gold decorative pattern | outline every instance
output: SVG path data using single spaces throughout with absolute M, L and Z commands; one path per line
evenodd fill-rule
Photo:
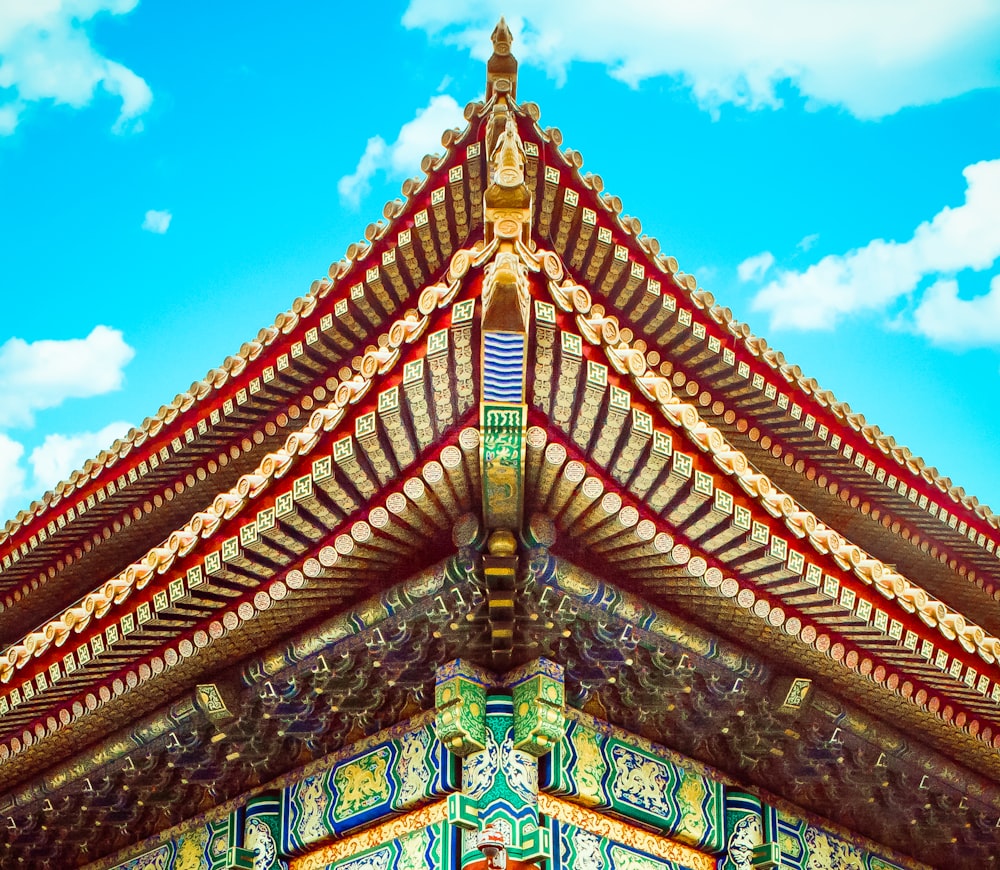
M 219 534 L 223 520 L 234 518 L 274 480 L 287 475 L 296 448 L 301 456 L 314 449 L 323 428 L 338 425 L 351 401 L 367 393 L 370 385 L 361 373 L 341 383 L 334 391 L 334 402 L 316 411 L 306 428 L 290 437 L 283 449 L 268 455 L 256 472 L 243 476 L 232 490 L 221 495 L 166 542 L 67 611 L 69 619 L 58 618 L 4 652 L 0 660 L 9 677 L 28 662 L 26 649 L 43 653 L 47 647 L 61 645 L 95 619 L 107 620 L 106 630 L 94 640 L 79 643 L 34 680 L 10 689 L 9 696 L 0 696 L 0 716 L 17 713 L 22 718 L 32 712 L 24 703 L 33 699 L 36 707 L 43 693 L 62 678 L 81 669 L 146 622 L 154 620 L 177 599 L 203 588 L 209 589 L 217 576 L 257 590 L 253 601 L 241 601 L 238 611 L 222 613 L 210 632 L 201 629 L 175 646 L 167 646 L 151 669 L 144 666 L 100 690 L 70 712 L 68 706 L 49 718 L 47 728 L 15 737 L 0 746 L 0 757 L 8 758 L 184 660 L 269 607 L 312 578 L 339 579 L 344 583 L 356 584 L 358 569 L 366 567 L 366 559 L 379 556 L 367 543 L 372 528 L 364 521 L 356 522 L 335 543 L 301 565 L 303 570 L 292 570 L 284 580 L 261 575 L 259 586 L 252 579 L 259 567 L 244 557 L 244 550 L 267 554 L 270 539 L 281 539 L 282 534 L 275 524 L 276 512 L 281 523 L 299 523 L 294 513 L 301 502 L 322 517 L 322 506 L 311 498 L 314 489 L 329 489 L 331 458 L 329 453 L 313 463 L 312 473 L 296 479 L 290 491 L 280 494 L 274 508 L 268 508 L 249 520 L 200 564 L 171 580 L 168 593 L 165 579 L 156 581 L 165 588 L 157 593 L 152 605 L 144 603 L 134 612 L 121 613 L 121 605 L 134 588 L 142 588 L 156 576 L 169 570 L 174 560 L 191 552 L 200 541 Z M 392 327 L 393 340 L 417 340 L 423 332 L 427 319 L 410 312 Z M 372 526 L 379 527 L 393 523 L 386 509 L 375 508 L 371 513 Z M 330 528 L 340 525 L 344 517 L 336 511 L 325 518 Z M 363 356 L 357 366 L 377 378 L 378 366 L 365 365 Z M 245 578 L 231 574 L 229 565 L 252 570 Z M 408 500 L 402 493 L 396 493 L 396 501 L 386 504 L 392 510 Z M 117 589 L 118 599 L 107 593 L 112 585 Z M 335 444 L 333 459 L 339 461 Z
M 715 870 L 715 858 L 669 839 L 657 836 L 595 812 L 540 792 L 538 796 L 538 809 L 541 814 L 572 824 L 595 835 L 603 837 L 663 859 L 675 862 L 691 870 Z
M 0 531 L 0 546 L 15 537 L 23 527 L 63 504 L 64 511 L 59 516 L 58 528 L 62 528 L 85 511 L 64 503 L 93 480 L 111 477 L 117 464 L 168 427 L 185 418 L 191 419 L 190 433 L 203 432 L 210 421 L 207 413 L 200 420 L 195 416 L 197 409 L 203 408 L 230 382 L 242 376 L 248 364 L 256 361 L 269 346 L 290 342 L 289 336 L 304 334 L 306 344 L 310 343 L 310 331 L 304 326 L 317 312 L 317 303 L 325 298 L 372 249 L 372 242 L 383 240 L 424 185 L 407 182 L 402 189 L 407 202 L 397 200 L 386 204 L 384 218 L 366 228 L 366 241 L 349 245 L 345 258 L 331 265 L 328 277 L 314 281 L 305 295 L 295 299 L 288 310 L 277 315 L 273 324 L 260 330 L 255 339 L 244 343 L 238 351 L 156 412 L 96 456 L 8 522 Z M 138 476 L 109 482 L 101 491 L 110 494 L 154 469 L 172 453 L 180 452 L 190 439 L 178 437 L 139 465 Z M 390 314 L 394 308 L 376 267 L 364 277 L 372 293 Z M 46 539 L 44 531 L 14 549 L 4 560 L 2 570 L 22 558 Z M 383 261 L 395 295 L 401 297 L 398 281 L 399 270 L 395 265 L 395 247 L 390 246 Z M 467 126 L 463 132 L 449 131 L 441 139 L 448 152 L 457 151 L 456 147 L 468 134 L 471 128 Z M 445 161 L 424 159 L 425 179 Z M 345 292 L 345 300 L 354 295 L 354 290 L 364 282 Z M 253 384 L 247 383 L 245 392 L 253 393 Z M 415 284 L 421 283 L 420 276 L 412 276 Z M 342 349 L 351 348 L 351 342 L 344 342 Z M 221 412 L 228 414 L 233 409 L 224 407 Z M 49 525 L 53 532 L 56 527 L 54 519 Z
M 601 306 L 592 305 L 589 295 L 579 292 L 572 282 L 550 279 L 549 288 L 554 300 L 562 309 L 574 312 L 583 339 L 604 349 L 612 362 L 621 366 L 650 400 L 655 401 L 664 417 L 673 425 L 685 429 L 702 450 L 710 454 L 721 471 L 735 478 L 740 487 L 772 516 L 782 520 L 796 538 L 807 539 L 816 552 L 830 555 L 843 569 L 849 570 L 864 583 L 909 612 L 917 612 L 923 622 L 949 640 L 957 640 L 967 652 L 975 652 L 989 665 L 1000 659 L 1000 638 L 987 635 L 984 629 L 972 623 L 885 564 L 822 523 L 788 495 L 778 490 L 768 478 L 751 467 L 745 454 L 727 441 L 719 430 L 704 422 L 696 407 L 673 395 L 668 380 L 657 378 L 642 352 L 636 353 L 630 333 L 621 329 L 615 316 L 606 314 Z M 655 391 L 650 389 L 650 381 L 656 378 Z
M 314 449 L 323 433 L 333 430 L 345 416 L 349 406 L 357 403 L 366 395 L 374 379 L 389 371 L 402 345 L 414 343 L 425 333 L 429 317 L 410 312 L 393 324 L 386 334 L 388 348 L 397 353 L 385 360 L 382 348 L 370 347 L 361 359 L 360 371 L 341 380 L 331 391 L 334 397 L 331 402 L 315 411 L 305 427 L 289 435 L 283 447 L 265 457 L 254 471 L 243 475 L 231 489 L 218 495 L 205 510 L 196 514 L 187 524 L 170 535 L 166 540 L 45 625 L 10 646 L 0 654 L 0 682 L 9 682 L 14 672 L 54 644 L 60 647 L 72 633 L 81 633 L 94 618 L 101 619 L 116 605 L 122 604 L 134 591 L 143 589 L 153 577 L 168 570 L 175 560 L 188 554 L 202 540 L 210 538 L 217 532 L 223 521 L 233 519 L 253 499 L 262 494 L 273 481 L 286 475 L 297 457 L 308 455 Z
M 289 860 L 289 870 L 323 870 L 330 865 L 343 859 L 443 821 L 447 820 L 447 801 L 441 801 L 390 821 L 353 836 L 348 837 L 301 857 Z

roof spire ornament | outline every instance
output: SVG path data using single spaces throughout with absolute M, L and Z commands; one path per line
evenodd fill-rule
M 512 100 L 516 98 L 517 71 L 518 63 L 511 53 L 511 45 L 513 41 L 513 37 L 503 17 L 501 17 L 491 36 L 494 51 L 487 64 L 486 100 L 488 101 L 495 95 L 509 95 Z

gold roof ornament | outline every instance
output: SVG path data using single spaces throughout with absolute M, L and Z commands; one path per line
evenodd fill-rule
M 517 70 L 518 63 L 511 53 L 511 48 L 513 37 L 503 17 L 501 17 L 491 36 L 494 51 L 487 64 L 486 100 L 488 101 L 497 94 L 509 94 L 512 99 L 516 98 Z

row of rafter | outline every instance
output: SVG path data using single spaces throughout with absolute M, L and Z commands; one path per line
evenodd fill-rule
M 286 427 L 288 408 L 307 413 L 325 398 L 328 374 L 357 357 L 391 319 L 409 305 L 481 221 L 485 158 L 468 127 L 464 134 L 446 133 L 444 158 L 425 161 L 426 176 L 404 184 L 405 202 L 398 200 L 385 206 L 386 219 L 370 226 L 363 241 L 350 246 L 347 258 L 331 265 L 330 278 L 315 282 L 309 292 L 238 352 L 94 460 L 0 532 L 0 591 L 9 593 L 0 608 L 16 606 L 92 550 L 101 549 L 111 533 L 128 540 L 128 528 L 169 501 L 185 502 L 182 494 L 200 493 L 204 470 L 211 476 L 241 454 L 274 449 L 274 430 Z
M 710 463 L 676 448 L 673 434 L 654 428 L 652 415 L 640 406 L 630 407 L 630 393 L 616 385 L 618 378 L 583 352 L 587 341 L 563 328 L 558 343 L 536 360 L 533 401 L 565 431 L 568 441 L 674 528 L 689 536 L 737 576 L 748 578 L 768 594 L 795 602 L 795 595 L 814 596 L 816 602 L 796 601 L 803 615 L 831 625 L 850 643 L 872 644 L 884 656 L 887 646 L 895 648 L 888 660 L 982 716 L 995 717 L 1000 685 L 990 675 L 990 664 L 996 660 L 994 640 L 862 551 L 847 544 L 777 490 L 711 427 L 703 423 L 694 407 L 671 398 L 653 376 L 644 383 L 651 393 L 660 388 L 662 414 L 713 459 Z M 629 370 L 630 350 L 617 331 L 608 343 L 609 359 L 643 382 L 638 366 Z M 789 545 L 789 538 L 775 534 L 770 517 L 783 519 L 792 540 L 806 537 L 819 555 L 815 563 Z M 580 324 L 594 330 L 592 340 L 599 343 L 610 337 L 598 311 Z M 740 485 L 729 493 L 717 481 L 720 470 Z M 897 607 L 880 608 L 871 590 L 897 602 Z M 574 524 L 581 523 L 579 507 L 565 506 Z M 931 636 L 921 622 L 910 619 L 911 612 L 937 631 Z M 528 480 L 534 464 L 529 436 Z M 967 653 L 978 651 L 985 661 L 977 663 Z M 586 490 L 567 488 L 578 500 Z M 923 698 L 936 711 L 942 702 Z M 964 727 L 969 715 L 956 716 Z M 968 724 L 977 733 L 983 723 Z
M 882 525 L 905 540 L 929 554 L 943 571 L 960 573 L 990 594 L 997 593 L 996 520 L 888 439 L 801 374 L 738 323 L 687 275 L 678 272 L 675 259 L 659 255 L 658 243 L 639 234 L 638 221 L 621 214 L 621 201 L 603 193 L 599 177 L 577 173 L 582 161 L 576 152 L 559 152 L 559 131 L 536 129 L 535 142 L 526 141 L 528 178 L 533 179 L 536 202 L 542 203 L 537 220 L 539 235 L 552 241 L 572 272 L 663 355 L 670 374 L 708 408 L 717 406 L 739 415 L 772 417 L 794 449 L 784 452 L 795 463 L 810 461 L 826 471 L 831 480 L 843 475 L 852 480 L 859 505 L 875 502 Z M 984 620 L 987 608 L 975 587 L 955 602 L 964 609 L 971 604 Z M 535 108 L 526 106 L 527 114 L 537 119 Z
M 344 601 L 412 552 L 435 552 L 442 531 L 480 499 L 478 431 L 466 430 L 416 477 L 401 479 L 431 443 L 439 443 L 470 413 L 475 401 L 472 304 L 460 303 L 437 315 L 437 297 L 431 294 L 430 312 L 440 329 L 426 333 L 431 316 L 405 316 L 389 331 L 390 341 L 370 350 L 343 374 L 328 405 L 316 409 L 305 427 L 290 434 L 284 447 L 272 454 L 152 551 L 0 655 L 1 676 L 10 687 L 0 698 L 0 725 L 10 740 L 0 746 L 0 755 L 13 755 L 85 712 L 71 708 L 52 715 L 51 705 L 87 694 L 103 704 L 132 687 L 143 659 L 186 658 L 212 640 L 231 613 L 236 621 L 249 618 L 274 579 L 303 560 L 298 576 L 333 583 Z M 426 341 L 426 354 L 403 364 L 400 382 L 369 397 L 370 386 L 398 363 L 400 345 Z M 399 489 L 364 520 L 358 514 L 394 486 Z M 307 472 L 280 488 L 294 465 Z M 256 516 L 247 516 L 247 508 L 257 500 Z M 325 442 L 327 453 L 313 451 Z

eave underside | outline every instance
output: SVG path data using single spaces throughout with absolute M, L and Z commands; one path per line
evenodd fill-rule
M 517 584 L 514 663 L 545 655 L 566 665 L 567 702 L 717 768 L 724 779 L 770 793 L 935 866 L 993 866 L 993 826 L 1000 811 L 1000 791 L 990 783 L 821 690 L 805 709 L 782 710 L 783 668 L 623 592 L 541 548 L 534 549 Z M 100 859 L 136 843 L 193 815 L 272 782 L 285 773 L 432 705 L 436 666 L 458 656 L 488 665 L 491 654 L 488 590 L 478 571 L 478 552 L 466 549 L 365 605 L 319 625 L 265 655 L 212 677 L 233 716 L 213 716 L 191 695 L 12 794 L 5 809 L 18 833 L 0 849 L 37 867 L 66 867 Z

